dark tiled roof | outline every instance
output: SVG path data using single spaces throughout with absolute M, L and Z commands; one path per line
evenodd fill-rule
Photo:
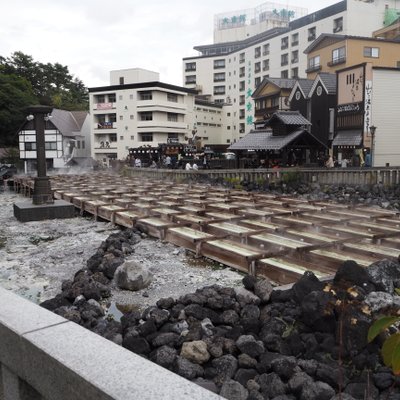
M 276 119 L 280 120 L 283 124 L 288 125 L 296 125 L 300 126 L 305 125 L 311 125 L 311 123 L 298 111 L 276 111 L 272 116 L 268 122 L 270 123 L 272 121 Z
M 298 79 L 298 84 L 300 87 L 306 99 L 310 91 L 314 81 L 310 79 Z
M 362 134 L 360 131 L 354 130 L 349 130 L 347 131 L 339 131 L 335 137 L 333 141 L 333 146 L 359 146 L 361 143 L 362 138 Z
M 283 89 L 292 89 L 296 82 L 296 79 L 282 78 L 264 78 L 268 81 Z
M 279 150 L 283 148 L 289 144 L 305 132 L 307 132 L 302 129 L 300 129 L 288 135 L 282 136 L 273 136 L 272 131 L 252 131 L 235 143 L 228 147 L 229 150 Z
M 326 73 L 320 73 L 319 75 L 321 80 L 323 83 L 328 92 L 328 94 L 336 94 L 336 74 Z

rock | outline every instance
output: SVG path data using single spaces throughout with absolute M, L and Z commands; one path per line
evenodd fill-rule
M 237 301 L 243 306 L 244 305 L 249 304 L 253 304 L 257 305 L 260 304 L 260 298 L 253 293 L 249 291 L 244 288 L 235 288 L 235 293 Z
M 365 299 L 365 303 L 369 306 L 370 310 L 375 313 L 385 309 L 393 306 L 393 295 L 390 294 L 385 292 L 370 292 Z
M 379 261 L 372 264 L 366 268 L 367 274 L 369 275 L 370 279 L 375 285 L 377 290 L 386 292 L 390 294 L 394 294 L 394 286 L 393 282 L 400 281 L 400 267 L 399 263 L 391 260 L 384 259 L 384 260 Z
M 180 355 L 182 357 L 197 364 L 202 364 L 206 362 L 210 359 L 210 355 L 207 349 L 207 344 L 203 341 L 199 340 L 197 341 L 187 342 L 183 343 Z
M 373 374 L 373 381 L 376 387 L 380 389 L 381 390 L 389 389 L 392 385 L 394 380 L 394 376 L 389 372 L 378 372 Z
M 143 338 L 139 337 L 135 337 L 134 335 L 125 335 L 122 342 L 122 346 L 135 353 L 141 355 L 145 355 L 149 354 L 151 350 L 150 347 L 149 343 Z
M 284 395 L 286 392 L 286 388 L 284 384 L 278 375 L 274 373 L 268 374 L 263 374 L 259 376 L 258 381 L 262 392 L 264 396 L 268 396 L 268 398 L 273 398 L 280 395 Z
M 306 271 L 300 279 L 293 285 L 292 289 L 294 298 L 298 301 L 302 301 L 305 296 L 310 293 L 314 291 L 320 291 L 325 285 L 310 271 Z
M 154 362 L 163 367 L 170 369 L 174 362 L 176 357 L 177 357 L 177 353 L 176 349 L 166 345 L 160 347 L 155 350 L 154 354 L 151 355 L 150 359 Z
M 174 371 L 181 376 L 182 376 L 187 379 L 191 380 L 197 377 L 202 376 L 203 376 L 204 372 L 203 368 L 199 365 L 188 360 L 188 359 L 181 357 L 178 356 L 175 361 L 174 367 Z
M 297 362 L 295 357 L 283 357 L 283 356 L 275 359 L 271 362 L 271 366 L 273 371 L 278 374 L 279 377 L 286 381 L 293 375 L 297 366 Z
M 350 395 L 346 393 L 340 393 L 342 394 L 337 394 L 330 398 L 332 399 L 329 400 L 358 400 L 356 399 Z
M 254 380 L 254 379 L 258 374 L 257 370 L 255 369 L 239 368 L 236 373 L 234 377 L 234 380 L 239 382 L 242 386 L 247 386 L 247 382 L 250 380 Z
M 253 358 L 257 357 L 263 353 L 265 351 L 263 342 L 259 340 L 257 341 L 253 336 L 249 335 L 241 335 L 236 342 L 236 345 L 241 352 L 246 354 Z
M 340 266 L 336 273 L 334 278 L 334 282 L 336 285 L 348 287 L 351 286 L 359 286 L 367 292 L 375 290 L 375 286 L 371 281 L 370 277 L 365 268 L 358 265 L 355 261 L 351 260 L 347 260 Z
M 60 307 L 66 306 L 70 306 L 72 304 L 61 294 L 59 294 L 54 298 L 46 300 L 41 303 L 40 302 L 40 306 L 48 310 L 52 311 Z
M 126 261 L 121 265 L 119 266 L 115 272 L 114 279 L 118 287 L 126 290 L 137 291 L 145 288 L 149 286 L 153 279 L 151 272 L 144 269 L 141 265 L 134 261 Z
M 166 345 L 174 346 L 178 341 L 180 336 L 175 333 L 171 332 L 166 332 L 168 333 L 156 333 L 154 338 L 153 338 L 151 342 L 153 346 L 154 347 L 158 347 Z
M 378 390 L 375 386 L 370 383 L 366 382 L 358 382 L 354 383 L 349 383 L 346 387 L 344 391 L 344 393 L 346 393 L 350 395 L 356 399 L 360 399 L 362 400 L 366 398 L 366 393 L 369 393 L 368 397 L 372 399 L 377 399 L 379 395 L 379 391 Z
M 335 390 L 330 386 L 326 383 L 318 381 L 316 382 L 311 382 L 307 385 L 304 385 L 301 392 L 300 400 L 330 400 L 335 394 Z
M 248 396 L 248 390 L 240 384 L 240 383 L 233 380 L 229 380 L 225 382 L 224 382 L 221 388 L 220 395 L 221 396 L 226 398 L 230 400 L 246 400 Z
M 258 280 L 257 280 L 254 286 L 254 291 L 255 295 L 259 297 L 261 299 L 261 303 L 267 303 L 270 299 L 273 288 L 270 282 L 266 279 L 260 279 Z
M 228 354 L 218 358 L 213 359 L 211 363 L 214 368 L 215 368 L 216 372 L 215 382 L 218 384 L 221 384 L 227 380 L 234 377 L 238 366 L 238 362 L 236 358 L 232 355 Z
M 335 331 L 336 323 L 336 319 L 334 309 L 335 300 L 331 293 L 320 291 L 312 291 L 304 296 L 301 302 L 302 317 L 301 318 L 302 322 L 313 330 L 325 332 L 330 332 Z
M 157 307 L 162 308 L 160 309 L 165 309 L 167 310 L 172 308 L 176 303 L 176 301 L 171 297 L 167 297 L 169 298 L 165 298 L 159 299 L 156 303 Z
M 240 318 L 237 312 L 233 310 L 225 310 L 221 315 L 220 317 L 223 324 L 234 326 L 235 325 L 239 322 Z
M 211 336 L 214 334 L 215 330 L 215 328 L 209 318 L 207 318 L 203 320 L 202 319 L 201 324 L 202 330 L 205 336 Z
M 254 288 L 256 281 L 257 283 L 257 278 L 254 276 L 247 274 L 243 279 L 242 281 L 243 285 L 247 290 L 252 291 Z
M 333 367 L 325 364 L 320 364 L 316 371 L 316 377 L 320 380 L 326 383 L 334 388 L 339 388 L 339 383 L 342 379 L 344 387 L 347 383 L 347 378 L 343 374 L 343 373 L 338 366 Z
M 214 393 L 218 393 L 218 388 L 215 384 L 214 382 L 213 382 L 200 377 L 192 381 L 194 383 Z
M 243 354 L 245 353 L 238 355 L 238 362 L 239 367 L 246 368 L 256 368 L 257 364 L 258 363 L 256 359 L 251 357 L 247 354 Z
M 260 309 L 258 306 L 250 304 L 246 304 L 244 307 L 243 305 L 240 315 L 242 319 L 258 319 L 260 316 Z
M 293 393 L 299 396 L 301 393 L 304 386 L 306 386 L 310 385 L 313 381 L 312 377 L 307 374 L 304 372 L 296 372 L 290 379 L 288 382 L 288 387 L 292 393 Z

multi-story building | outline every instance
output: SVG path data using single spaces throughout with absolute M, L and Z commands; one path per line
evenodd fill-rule
M 171 141 L 183 143 L 189 136 L 190 138 L 195 127 L 194 112 L 194 103 L 196 91 L 191 89 L 172 85 L 160 82 L 158 73 L 137 68 L 133 69 L 110 71 L 110 86 L 90 88 L 89 93 L 91 120 L 92 150 L 92 158 L 107 165 L 111 159 L 125 159 L 129 153 L 129 149 L 146 145 L 154 146 Z
M 322 34 L 304 51 L 308 59 L 306 72 L 309 79 L 314 79 L 316 75 L 320 72 L 334 73 L 338 70 L 365 62 L 370 62 L 373 66 L 400 67 L 400 42 L 395 39 L 391 40 L 368 37 L 353 36 L 345 35 Z
M 231 112 L 235 116 L 232 124 L 239 128 L 231 131 L 233 141 L 243 136 L 253 127 L 254 117 L 254 103 L 251 96 L 264 77 L 283 78 L 291 78 L 306 77 L 307 55 L 302 52 L 322 34 L 338 34 L 368 37 L 381 28 L 386 15 L 396 8 L 396 0 L 345 0 L 305 16 L 295 8 L 273 4 L 268 10 L 268 4 L 260 8 L 260 12 L 254 12 L 249 19 L 247 10 L 218 16 L 214 32 L 215 43 L 193 47 L 201 53 L 197 56 L 183 58 L 183 81 L 185 87 L 199 90 L 202 95 L 207 96 L 214 102 L 230 106 Z
M 50 115 L 45 118 L 45 153 L 47 168 L 64 168 L 70 165 L 76 164 L 81 165 L 87 165 L 87 162 L 90 157 L 90 133 L 89 116 L 86 111 L 69 111 L 57 109 L 53 109 Z M 26 173 L 36 170 L 37 149 L 35 123 L 34 119 L 29 119 L 24 123 L 19 132 L 19 141 L 20 159 L 24 161 L 24 168 Z

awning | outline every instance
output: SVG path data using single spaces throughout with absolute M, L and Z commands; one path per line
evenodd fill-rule
M 362 139 L 362 134 L 360 131 L 356 130 L 349 130 L 345 131 L 339 131 L 335 137 L 332 144 L 334 146 L 353 146 L 357 147 L 361 145 Z

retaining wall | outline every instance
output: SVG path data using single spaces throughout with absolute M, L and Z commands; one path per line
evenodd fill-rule
M 0 400 L 105 400 L 115 399 L 124 400 L 174 400 L 178 399 L 195 400 L 216 400 L 222 398 L 123 348 L 80 326 L 42 308 L 0 287 Z
M 306 183 L 318 182 L 320 184 L 367 185 L 382 184 L 386 186 L 392 186 L 400 184 L 400 167 L 397 168 L 349 168 L 343 169 L 339 168 L 329 169 L 302 169 L 292 168 L 275 170 L 273 169 L 238 169 L 216 170 L 204 170 L 194 171 L 139 168 L 125 168 L 123 173 L 129 176 L 141 176 L 149 178 L 162 179 L 180 181 L 194 180 L 197 178 L 206 178 L 228 180 L 233 178 L 239 181 L 246 181 L 261 184 L 269 184 L 284 181 L 285 182 L 296 180 Z

